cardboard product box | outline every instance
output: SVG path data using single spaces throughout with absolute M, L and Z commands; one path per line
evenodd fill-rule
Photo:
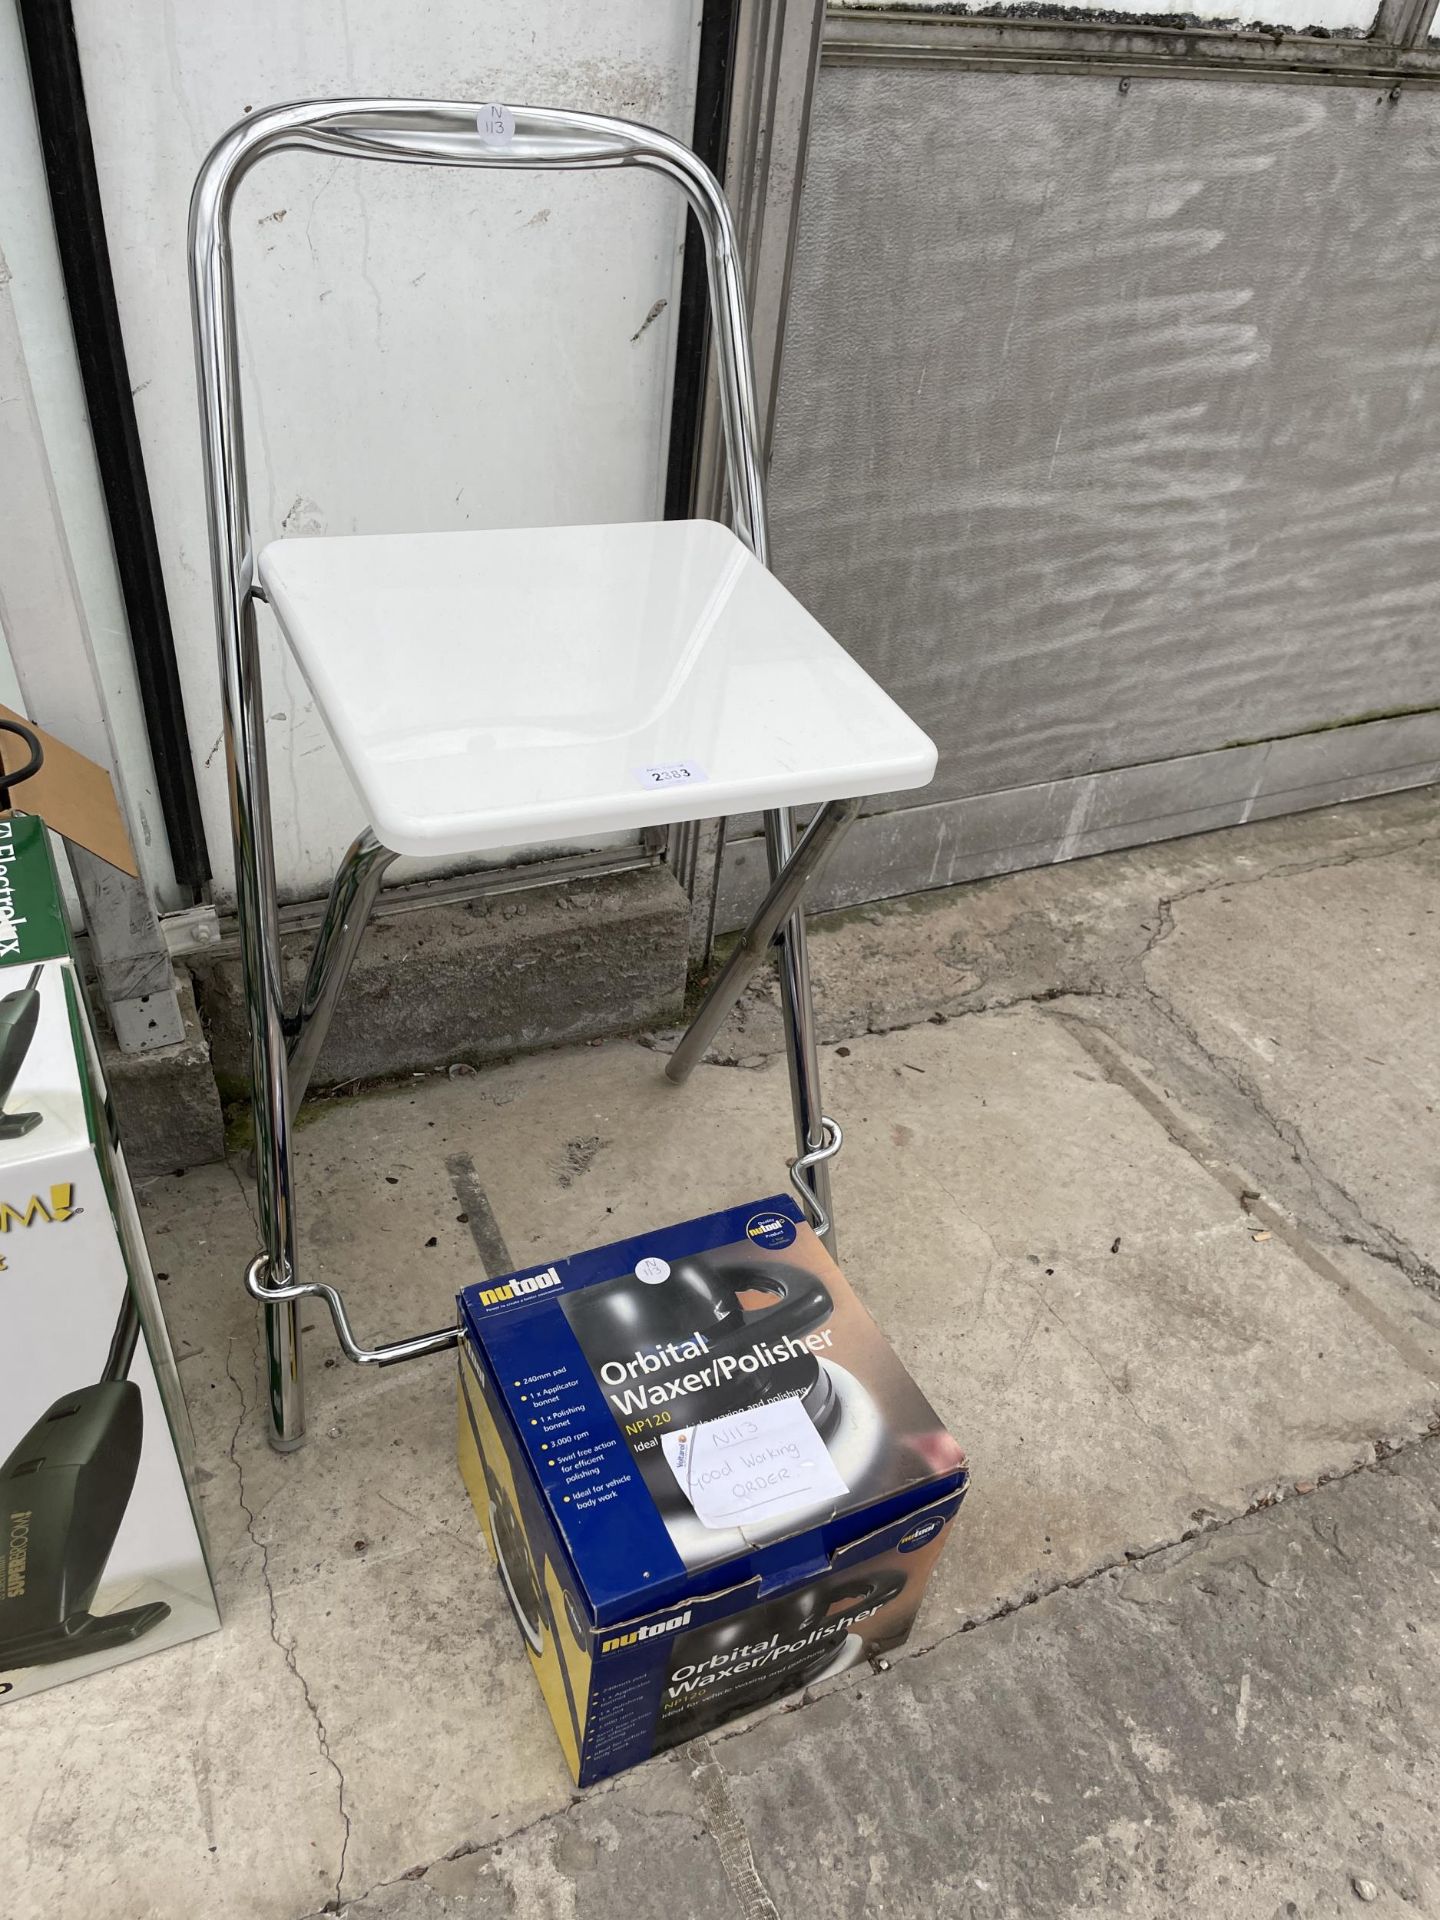
M 461 1298 L 458 1447 L 461 1469 L 574 1778 L 585 1786 L 771 1699 L 852 1667 L 905 1640 L 968 1483 L 964 1457 L 792 1200 L 779 1195 L 466 1289 Z
M 36 817 L 0 816 L 0 1602 L 0 1700 L 12 1700 L 214 1630 L 220 1623 L 191 1486 L 193 1467 L 188 1420 L 123 1157 L 113 1125 L 44 823 Z

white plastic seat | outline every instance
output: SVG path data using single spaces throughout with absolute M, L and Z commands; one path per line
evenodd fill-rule
M 259 577 L 381 842 L 398 855 L 453 855 L 917 787 L 934 774 L 935 746 L 729 529 L 709 520 L 536 529 L 294 539 L 269 544 L 259 558 Z

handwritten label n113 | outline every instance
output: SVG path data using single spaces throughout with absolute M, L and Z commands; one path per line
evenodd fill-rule
M 485 145 L 501 147 L 511 145 L 515 134 L 515 121 L 513 111 L 503 104 L 491 103 L 480 109 L 476 118 L 477 131 Z

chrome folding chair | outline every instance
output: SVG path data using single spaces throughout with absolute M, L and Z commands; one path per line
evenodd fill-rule
M 348 1358 L 381 1366 L 453 1346 L 453 1326 L 371 1348 L 356 1340 L 340 1293 L 297 1272 L 291 1129 L 385 870 L 397 855 L 454 855 L 761 810 L 772 885 L 665 1070 L 676 1081 L 690 1073 L 770 946 L 777 942 L 797 1148 L 791 1176 L 821 1234 L 830 1232 L 829 1166 L 842 1130 L 822 1113 L 802 900 L 867 794 L 925 785 L 934 773 L 935 747 L 771 575 L 748 328 L 732 219 L 716 178 L 682 143 L 640 124 L 569 110 L 380 99 L 290 103 L 250 115 L 219 140 L 197 176 L 188 244 L 245 998 L 250 1028 L 261 1249 L 245 1281 L 264 1309 L 273 1444 L 294 1448 L 306 1429 L 298 1301 L 323 1298 Z M 298 148 L 332 156 L 506 170 L 647 167 L 682 187 L 704 240 L 734 532 L 709 521 L 280 540 L 254 556 L 249 525 L 229 223 L 237 183 L 266 154 Z M 296 1011 L 284 1006 L 255 601 L 268 601 L 300 665 L 371 821 L 341 860 Z M 791 808 L 818 807 L 797 842 Z

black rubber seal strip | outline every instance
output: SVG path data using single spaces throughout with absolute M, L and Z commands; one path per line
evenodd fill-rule
M 703 240 L 693 214 L 687 216 L 676 338 L 676 349 L 664 507 L 665 519 L 687 519 L 693 513 L 696 467 L 704 400 L 709 317 Z M 728 141 L 736 42 L 740 11 L 739 0 L 705 0 L 701 22 L 692 147 L 723 183 Z
M 20 0 L 19 7 L 55 232 L 96 455 L 107 510 L 163 817 L 176 878 L 198 896 L 211 876 L 171 625 L 111 268 L 70 0 Z

